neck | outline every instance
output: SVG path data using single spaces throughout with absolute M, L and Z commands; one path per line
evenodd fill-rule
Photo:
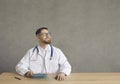
M 50 44 L 45 44 L 39 43 L 40 47 L 41 47 L 45 49 L 47 45 L 48 45 Z

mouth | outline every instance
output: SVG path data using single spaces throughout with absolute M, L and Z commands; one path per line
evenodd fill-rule
M 50 38 L 46 38 L 45 40 L 50 40 Z
M 46 40 L 50 40 L 50 38 L 45 38 Z
M 49 38 L 44 39 L 47 41 L 48 41 L 52 40 Z

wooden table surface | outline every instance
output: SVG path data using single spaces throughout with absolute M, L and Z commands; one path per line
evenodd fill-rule
M 19 75 L 15 73 L 2 73 L 0 76 L 0 84 L 120 84 L 120 73 L 72 73 L 68 76 L 66 78 L 64 81 L 58 81 L 54 79 L 55 75 L 56 74 L 51 75 L 47 75 L 47 77 L 45 78 L 40 78 L 42 79 L 38 78 L 29 78 L 22 76 Z M 15 79 L 15 77 L 17 77 L 21 79 L 22 80 Z

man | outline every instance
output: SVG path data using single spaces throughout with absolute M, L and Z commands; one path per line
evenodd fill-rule
M 51 74 L 55 73 L 57 74 L 55 78 L 57 79 L 55 80 L 64 80 L 65 78 L 65 76 L 69 75 L 71 72 L 71 66 L 68 61 L 64 54 L 63 53 L 60 49 L 55 47 L 52 45 L 51 44 L 51 37 L 49 31 L 48 33 L 48 28 L 44 27 L 39 28 L 36 32 L 36 36 L 38 40 L 39 45 L 35 46 L 35 47 L 30 49 L 17 65 L 16 68 L 16 72 L 27 77 L 33 77 L 33 74 Z

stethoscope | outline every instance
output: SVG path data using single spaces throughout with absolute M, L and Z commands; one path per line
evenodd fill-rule
M 53 54 L 53 47 L 54 46 L 50 45 L 51 51 L 49 60 L 52 60 Z M 34 53 L 36 49 L 38 55 L 39 51 L 38 46 L 35 46 L 32 52 L 33 53 Z
M 39 52 L 38 46 L 36 46 L 33 48 L 32 55 L 36 52 L 34 51 L 36 51 L 37 56 Z M 53 54 L 53 46 L 51 44 L 50 47 L 51 51 L 49 60 L 52 60 Z M 29 58 L 29 70 L 30 68 L 30 56 Z M 34 60 L 32 61 L 35 61 L 37 60 L 37 58 Z M 45 65 L 45 67 L 45 68 L 47 72 L 47 69 Z M 46 65 L 45 63 L 44 61 L 44 66 L 45 64 Z

